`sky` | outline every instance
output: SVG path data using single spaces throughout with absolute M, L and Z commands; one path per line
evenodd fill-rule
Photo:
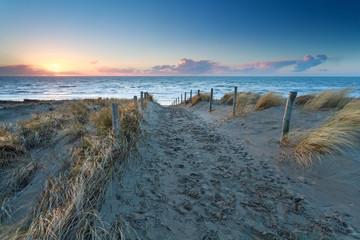
M 145 75 L 154 76 L 283 76 L 360 76 L 360 1 L 356 0 L 282 0 L 240 0 L 236 1 L 170 0 L 123 0 L 113 1 L 89 0 L 85 1 L 73 0 L 52 1 L 44 0 L 0 0 L 0 76 L 141 76 Z

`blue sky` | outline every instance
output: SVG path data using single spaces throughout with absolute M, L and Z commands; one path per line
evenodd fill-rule
M 360 75 L 360 1 L 351 0 L 305 1 L 172 1 L 78 1 L 0 0 L 0 75 L 241 75 Z

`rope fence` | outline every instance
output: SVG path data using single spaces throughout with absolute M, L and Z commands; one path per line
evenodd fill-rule
M 297 94 L 297 92 L 293 91 L 291 91 L 287 99 L 283 118 L 280 142 L 281 143 L 284 138 L 285 135 L 289 132 L 291 115 L 293 107 Z M 178 96 L 174 100 L 171 105 L 173 107 L 178 107 L 184 105 L 185 107 L 188 103 L 192 103 L 193 98 L 192 97 L 192 90 L 188 91 L 184 91 L 184 99 L 182 98 L 183 94 L 180 94 L 180 100 Z M 237 99 L 237 91 L 238 87 L 234 87 L 234 91 L 232 115 L 235 116 L 236 111 Z M 213 111 L 213 100 L 214 90 L 212 87 L 210 90 L 209 111 L 209 112 Z M 198 89 L 197 92 L 197 96 L 199 99 L 200 95 L 200 89 Z M 191 93 L 189 95 L 189 99 L 186 98 L 187 93 Z

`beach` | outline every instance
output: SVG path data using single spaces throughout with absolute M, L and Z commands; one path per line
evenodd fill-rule
M 95 227 L 101 225 L 110 232 L 114 225 L 118 226 L 125 238 L 146 239 L 185 239 L 339 239 L 359 239 L 360 209 L 358 200 L 360 196 L 358 170 L 360 166 L 358 148 L 346 155 L 325 156 L 322 161 L 309 168 L 303 168 L 286 158 L 290 150 L 286 147 L 280 147 L 280 134 L 284 106 L 274 107 L 255 112 L 250 112 L 244 117 L 232 117 L 232 106 L 216 100 L 210 113 L 208 101 L 200 101 L 194 107 L 190 104 L 169 108 L 162 106 L 155 102 L 146 100 L 146 108 L 142 110 L 141 137 L 137 142 L 136 147 L 116 166 L 115 174 L 109 175 L 109 180 L 102 186 L 98 201 L 94 206 L 98 216 L 92 223 Z M 61 135 L 54 136 L 53 145 L 39 146 L 26 151 L 25 155 L 21 155 L 21 161 L 2 168 L 0 177 L 5 181 L 7 172 L 17 168 L 31 159 L 36 165 L 27 166 L 29 174 L 25 183 L 13 192 L 2 191 L 3 200 L 8 201 L 23 189 L 28 187 L 2 216 L 2 225 L 5 226 L 12 221 L 20 222 L 31 219 L 32 213 L 37 208 L 39 199 L 48 186 L 48 178 L 55 180 L 71 166 L 71 153 L 81 139 L 74 139 Z M 49 112 L 56 111 L 69 102 L 59 101 L 27 101 L 23 102 L 1 102 L 0 109 L 1 122 L 6 125 L 15 125 L 17 121 L 30 118 L 32 114 L 45 114 Z M 292 116 L 291 129 L 306 130 L 317 126 L 336 113 L 335 109 L 306 113 L 301 113 L 301 106 L 295 105 Z M 28 186 L 34 179 L 38 179 L 35 183 Z

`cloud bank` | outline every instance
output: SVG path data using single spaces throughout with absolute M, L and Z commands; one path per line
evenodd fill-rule
M 317 55 L 316 58 L 315 58 L 310 55 L 306 55 L 302 60 L 298 60 L 295 66 L 295 68 L 294 72 L 303 72 L 311 68 L 319 65 L 326 61 L 329 58 L 325 55 Z
M 281 69 L 286 67 L 286 70 L 296 73 L 305 72 L 312 68 L 320 65 L 329 59 L 326 54 L 314 56 L 307 55 L 300 59 L 279 60 L 271 61 L 260 61 L 242 64 L 235 66 L 226 65 L 210 60 L 195 60 L 186 58 L 180 59 L 179 63 L 175 65 L 159 65 L 143 70 L 130 67 L 126 68 L 121 68 L 104 66 L 100 66 L 94 69 L 95 75 L 124 75 L 128 76 L 135 75 L 165 76 L 167 75 L 171 76 L 208 75 L 257 75 L 276 74 Z M 9 65 L 7 66 L 0 66 L 0 76 L 43 76 L 66 75 L 86 75 L 86 73 L 68 72 L 61 72 L 57 73 L 30 65 Z M 98 66 L 99 62 L 97 60 L 89 62 L 93 67 Z M 288 70 L 292 68 L 294 70 Z
M 110 74 L 115 74 L 126 75 L 133 74 L 131 75 L 138 74 L 141 72 L 139 70 L 132 68 L 117 68 L 105 67 L 104 67 L 97 68 L 97 71 L 101 73 Z
M 152 74 L 158 74 L 162 75 L 166 74 L 185 75 L 199 75 L 213 73 L 229 71 L 233 71 L 228 66 L 224 66 L 219 63 L 209 60 L 195 60 L 184 58 L 180 59 L 180 63 L 176 65 L 167 65 L 155 66 L 151 68 L 151 69 L 146 72 L 148 72 Z
M 50 76 L 54 75 L 54 72 L 50 71 L 45 69 L 37 68 L 31 65 L 10 65 L 6 66 L 0 66 L 0 76 Z
M 0 66 L 0 76 L 54 76 L 58 75 L 58 73 L 46 69 L 31 65 L 20 64 L 18 65 L 14 65 Z M 62 71 L 61 74 L 64 75 L 77 75 L 80 73 L 73 71 Z

